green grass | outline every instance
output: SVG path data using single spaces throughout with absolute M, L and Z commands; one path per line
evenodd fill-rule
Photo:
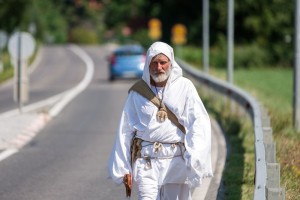
M 206 92 L 199 89 L 199 93 L 208 111 L 218 122 L 226 134 L 227 141 L 229 142 L 228 147 L 228 156 L 223 174 L 223 182 L 224 187 L 222 195 L 222 199 L 235 200 L 245 200 L 252 199 L 254 190 L 254 186 L 253 184 L 255 167 L 254 156 L 254 150 L 253 146 L 254 142 L 254 138 L 251 119 L 246 115 L 233 114 L 230 110 L 230 105 L 224 99 L 214 92 Z
M 287 68 L 260 68 L 258 69 L 251 69 L 247 70 L 243 69 L 237 70 L 234 75 L 235 79 L 234 82 L 238 85 L 243 88 L 262 101 L 262 103 L 268 107 L 272 110 L 276 110 L 281 113 L 290 112 L 292 108 L 292 96 L 293 88 L 292 90 L 293 78 L 293 73 L 291 69 Z
M 9 56 L 7 52 L 5 52 L 0 55 L 2 55 L 1 58 L 0 58 L 3 64 L 3 70 L 1 74 L 0 72 L 0 83 L 4 82 L 6 80 L 11 78 L 12 77 L 13 77 L 14 70 L 12 66 L 11 65 Z
M 300 144 L 300 133 L 296 133 L 293 129 L 292 124 L 292 112 L 293 108 L 292 106 L 293 84 L 293 70 L 290 68 L 273 68 L 269 67 L 267 68 L 256 68 L 235 70 L 234 75 L 234 84 L 246 91 L 256 98 L 266 108 L 271 119 L 271 125 L 273 129 L 273 135 L 275 139 L 277 150 L 277 162 L 279 162 L 281 166 L 281 186 L 286 188 L 286 200 L 300 199 L 300 152 L 298 148 Z M 211 70 L 213 75 L 225 80 L 226 78 L 226 70 Z
M 271 119 L 271 124 L 276 145 L 276 156 L 277 160 L 280 164 L 281 170 L 281 187 L 284 187 L 286 191 L 286 200 L 300 199 L 300 133 L 296 133 L 293 128 L 292 121 L 292 115 L 293 109 L 292 105 L 293 87 L 293 68 L 267 67 L 259 66 L 244 68 L 240 67 L 234 71 L 234 84 L 246 91 L 256 98 L 266 109 Z M 244 119 L 238 120 L 240 124 L 237 123 L 235 117 L 229 117 L 224 114 L 224 108 L 218 109 L 216 105 L 211 98 L 204 103 L 208 108 L 219 120 L 228 136 L 231 147 L 231 154 L 227 161 L 224 176 L 226 193 L 225 194 L 225 199 L 252 199 L 254 184 L 253 186 L 254 158 L 253 132 L 252 127 L 244 127 Z M 226 81 L 226 69 L 211 67 L 209 71 L 211 75 L 215 76 Z M 241 127 L 238 133 L 232 132 L 226 127 L 231 125 L 237 126 Z M 201 66 L 201 62 L 193 60 L 190 64 L 196 66 Z M 185 57 L 181 58 L 189 62 Z M 248 175 L 253 178 L 244 177 Z
M 300 152 L 299 148 L 300 142 L 300 133 L 296 133 L 293 129 L 292 122 L 292 112 L 293 108 L 292 104 L 293 86 L 293 70 L 290 68 L 259 68 L 261 69 L 241 70 L 237 70 L 235 73 L 235 83 L 249 92 L 259 100 L 269 112 L 269 116 L 271 117 L 271 125 L 273 129 L 273 136 L 274 136 L 277 148 L 277 160 L 281 165 L 281 185 L 286 188 L 286 199 L 300 199 L 300 172 L 299 174 L 300 166 Z

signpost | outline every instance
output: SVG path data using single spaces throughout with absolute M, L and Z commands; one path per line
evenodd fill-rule
M 186 37 L 187 31 L 186 27 L 182 24 L 175 24 L 172 29 L 172 42 L 177 45 L 182 45 L 186 43 Z
M 14 101 L 18 103 L 19 109 L 21 113 L 22 111 L 22 107 L 24 102 L 25 104 L 28 100 L 28 85 L 29 87 L 28 81 L 27 66 L 27 62 L 30 57 L 33 53 L 35 48 L 35 43 L 34 39 L 29 33 L 25 32 L 17 32 L 11 36 L 9 40 L 8 47 L 9 52 L 12 59 L 12 62 L 15 68 L 15 72 L 14 77 L 15 81 L 14 92 Z
M 154 18 L 150 20 L 148 24 L 149 30 L 149 37 L 153 40 L 158 40 L 160 39 L 162 34 L 161 33 L 161 23 L 159 19 L 155 18 Z
M 172 29 L 172 43 L 174 43 L 176 45 L 177 55 L 181 55 L 180 49 L 181 45 L 185 44 L 187 42 L 186 37 L 187 31 L 186 27 L 182 24 L 175 24 Z

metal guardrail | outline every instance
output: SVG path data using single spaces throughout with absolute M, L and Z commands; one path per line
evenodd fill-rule
M 176 60 L 185 72 L 197 80 L 211 89 L 233 100 L 242 107 L 250 114 L 253 124 L 253 128 L 255 136 L 255 184 L 253 200 L 285 200 L 285 188 L 280 188 L 280 164 L 276 162 L 276 155 L 275 144 L 273 140 L 273 135 L 272 128 L 270 125 L 270 119 L 262 106 L 257 101 L 257 100 L 247 93 L 239 88 L 227 82 L 219 80 L 201 72 L 180 59 L 176 58 Z

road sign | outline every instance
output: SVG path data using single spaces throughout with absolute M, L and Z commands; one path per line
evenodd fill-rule
M 149 37 L 153 40 L 157 40 L 161 38 L 161 23 L 159 19 L 154 18 L 150 20 L 148 24 L 149 30 Z
M 186 37 L 187 31 L 186 27 L 182 24 L 175 24 L 172 29 L 172 42 L 177 45 L 181 45 L 186 43 Z
M 29 33 L 25 32 L 17 32 L 11 36 L 9 40 L 8 47 L 9 52 L 11 56 L 15 59 L 27 60 L 33 53 L 35 48 L 35 43 L 34 39 Z
M 17 33 L 13 34 L 9 40 L 8 47 L 9 52 L 12 59 L 12 62 L 15 68 L 15 72 L 14 77 L 15 75 L 14 96 L 14 100 L 18 103 L 20 112 L 22 112 L 22 108 L 23 104 L 24 103 L 28 101 L 28 90 L 29 84 L 27 70 L 27 61 L 32 54 L 33 54 L 35 47 L 35 42 L 33 38 L 29 33 L 25 32 L 15 32 Z

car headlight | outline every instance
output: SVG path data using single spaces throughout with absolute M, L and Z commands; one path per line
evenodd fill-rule
M 141 70 L 145 69 L 144 68 L 145 63 L 140 63 L 139 68 Z

